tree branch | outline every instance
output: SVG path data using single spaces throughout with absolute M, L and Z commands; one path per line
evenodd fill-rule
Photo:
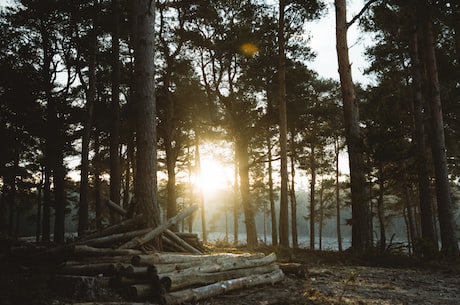
M 369 0 L 364 6 L 359 13 L 352 18 L 348 23 L 347 21 L 347 28 L 348 28 L 357 20 L 361 17 L 372 4 L 378 1 L 379 0 Z

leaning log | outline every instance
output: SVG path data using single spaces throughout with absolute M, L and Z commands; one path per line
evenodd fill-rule
M 105 202 L 107 207 L 109 207 L 109 209 L 115 212 L 121 216 L 123 216 L 123 217 L 127 215 L 127 211 L 121 207 L 121 206 L 110 200 L 106 200 Z
M 203 254 L 203 253 L 192 246 L 178 236 L 173 232 L 168 229 L 167 228 L 164 232 L 165 235 L 171 240 L 182 247 L 183 248 L 188 252 L 196 254 Z
M 141 228 L 144 221 L 143 213 L 132 218 L 123 221 L 118 224 L 113 225 L 91 234 L 83 236 L 75 243 L 80 244 L 86 244 L 85 240 L 95 239 L 95 238 L 107 236 L 124 232 L 133 231 Z
M 180 291 L 172 292 L 165 294 L 164 297 L 167 305 L 174 305 L 189 302 L 195 302 L 207 298 L 228 292 L 233 290 L 266 284 L 273 284 L 280 281 L 285 277 L 281 270 L 277 270 L 270 273 L 264 274 L 257 274 L 218 282 L 205 286 L 196 288 L 192 288 Z
M 151 228 L 146 228 L 148 229 L 143 229 L 127 232 L 120 233 L 107 236 L 104 236 L 88 240 L 87 239 L 84 243 L 85 245 L 94 246 L 101 246 L 114 245 L 131 240 L 136 237 L 144 234 L 149 232 L 153 229 Z
M 171 226 L 175 224 L 185 218 L 189 216 L 198 209 L 197 204 L 186 209 L 180 213 L 175 216 L 171 218 L 166 222 L 153 229 L 147 233 L 140 237 L 137 237 L 124 244 L 119 247 L 119 249 L 136 248 L 144 244 L 149 242 L 155 238 L 162 233 Z

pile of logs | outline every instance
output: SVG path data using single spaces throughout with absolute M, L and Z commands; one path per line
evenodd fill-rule
M 72 297 L 89 301 L 99 300 L 100 291 L 109 289 L 117 292 L 129 301 L 148 301 L 157 304 L 176 304 L 203 299 L 237 289 L 258 285 L 274 283 L 283 280 L 284 274 L 277 264 L 275 254 L 265 255 L 261 253 L 253 254 L 205 254 L 196 234 L 186 234 L 169 231 L 170 227 L 193 213 L 198 208 L 194 206 L 185 210 L 158 227 L 143 229 L 141 216 L 135 217 L 79 239 L 72 244 L 47 250 L 34 255 L 36 260 L 47 258 L 61 261 L 53 281 L 55 289 L 69 292 Z M 166 249 L 173 252 L 160 252 L 156 249 L 149 248 L 149 242 L 160 236 Z
M 202 255 L 171 253 L 144 253 L 129 249 L 121 249 L 117 250 L 94 248 L 86 246 L 76 246 L 75 251 L 75 260 L 65 262 L 58 271 L 56 278 L 56 283 L 70 283 L 74 281 L 73 287 L 81 287 L 81 283 L 88 283 L 88 292 L 78 295 L 97 296 L 97 292 L 92 291 L 92 288 L 108 287 L 116 291 L 130 301 L 148 301 L 160 304 L 180 304 L 187 301 L 194 301 L 220 294 L 236 289 L 263 284 L 272 284 L 283 279 L 283 273 L 276 263 L 276 254 L 265 255 L 261 253 L 251 254 L 214 254 Z

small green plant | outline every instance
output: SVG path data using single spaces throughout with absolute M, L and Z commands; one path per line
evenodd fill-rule
M 341 302 L 344 295 L 348 287 L 349 287 L 354 284 L 357 280 L 358 275 L 357 274 L 355 271 L 350 271 L 346 280 L 343 282 L 344 284 L 342 292 L 339 298 L 339 302 Z

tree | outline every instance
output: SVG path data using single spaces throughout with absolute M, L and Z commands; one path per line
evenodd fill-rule
M 286 91 L 285 44 L 284 30 L 285 2 L 284 0 L 279 0 L 279 7 L 278 44 L 279 68 L 278 72 L 279 78 L 279 117 L 280 149 L 280 171 L 281 181 L 280 204 L 279 232 L 280 246 L 289 247 L 289 236 L 288 205 L 288 182 L 287 159 L 287 125 L 286 102 Z
M 154 36 L 155 6 L 153 1 L 135 0 L 133 4 L 134 17 L 136 21 L 136 27 L 134 75 L 134 90 L 136 114 L 137 169 L 136 184 L 136 198 L 140 209 L 144 215 L 148 227 L 156 227 L 160 225 L 160 212 L 157 197 L 157 179 L 156 174 L 157 170 L 156 121 L 155 91 L 154 84 Z
M 346 0 L 335 0 L 336 24 L 336 35 L 337 51 L 344 115 L 345 134 L 348 151 L 350 172 L 352 209 L 352 248 L 361 253 L 367 252 L 372 248 L 371 239 L 370 216 L 369 211 L 365 172 L 365 164 L 363 156 L 363 142 L 359 124 L 359 113 L 357 100 L 355 94 L 354 84 L 352 79 L 351 66 L 348 53 L 347 30 L 352 23 L 347 22 L 346 15 Z M 367 1 L 366 8 L 374 1 Z
M 112 34 L 111 63 L 112 67 L 111 80 L 110 127 L 110 200 L 115 203 L 120 205 L 121 203 L 120 197 L 121 185 L 121 165 L 119 152 L 120 140 L 120 77 L 121 79 L 120 70 L 120 17 L 121 13 L 120 2 L 119 0 L 111 0 L 112 16 Z M 122 202 L 126 205 L 128 202 Z
M 447 161 L 445 149 L 445 141 L 441 99 L 439 86 L 438 71 L 435 52 L 435 44 L 431 12 L 431 6 L 428 1 L 424 2 L 419 6 L 422 22 L 422 27 L 424 43 L 423 42 L 424 60 L 427 78 L 428 95 L 430 110 L 431 134 L 431 141 L 436 180 L 436 193 L 440 228 L 442 247 L 442 252 L 448 256 L 459 256 L 459 251 L 458 243 L 455 231 L 455 223 L 452 210 L 452 205 L 451 194 L 447 166 Z

